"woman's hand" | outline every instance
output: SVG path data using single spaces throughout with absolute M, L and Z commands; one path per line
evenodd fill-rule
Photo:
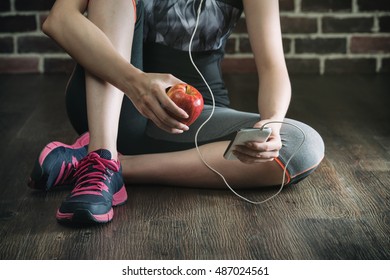
M 188 126 L 178 121 L 171 116 L 176 116 L 180 118 L 189 118 L 188 114 L 174 103 L 166 94 L 166 89 L 178 83 L 182 83 L 182 81 L 169 74 L 147 73 L 141 72 L 137 80 L 133 83 L 133 88 L 128 91 L 127 94 L 135 106 L 142 115 L 151 120 L 160 128 L 168 132 L 176 134 L 189 130 Z
M 266 142 L 248 142 L 244 145 L 237 146 L 233 152 L 236 157 L 242 162 L 247 164 L 260 163 L 271 161 L 279 156 L 279 151 L 282 147 L 282 144 L 280 134 L 280 130 L 281 124 L 278 123 L 266 124 L 266 126 L 271 128 L 272 132 L 270 136 Z M 274 120 L 262 120 L 254 125 L 254 128 L 260 128 L 266 123 Z

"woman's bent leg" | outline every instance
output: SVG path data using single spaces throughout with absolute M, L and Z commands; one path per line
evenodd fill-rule
M 105 149 L 109 150 L 115 159 L 117 156 L 117 150 L 116 146 L 120 112 L 124 94 L 118 89 L 112 85 L 87 72 L 85 73 L 86 85 L 86 98 L 87 104 L 88 124 L 90 135 L 89 151 L 93 151 L 99 149 Z M 134 8 L 129 1 L 115 1 L 115 5 L 109 2 L 101 0 L 90 1 L 88 9 L 88 16 L 91 21 L 104 32 L 116 49 L 125 59 L 130 61 L 131 49 L 133 36 L 135 12 Z
M 122 103 L 121 112 L 119 123 L 118 142 L 118 151 L 123 154 L 128 154 L 141 153 L 147 150 L 139 148 L 139 143 L 143 143 L 144 133 L 147 121 L 138 111 L 130 100 L 125 96 Z M 66 106 L 69 119 L 76 132 L 80 135 L 88 131 L 87 107 L 86 102 L 86 96 L 85 73 L 84 68 L 77 64 L 71 76 L 66 89 Z M 142 48 L 143 32 L 143 1 L 137 1 L 137 18 L 135 26 L 131 51 L 131 64 L 139 69 L 143 68 L 142 58 L 143 46 Z
M 283 145 L 278 157 L 274 161 L 256 164 L 244 164 L 237 160 L 232 161 L 224 159 L 223 155 L 228 144 L 226 140 L 231 133 L 231 128 L 238 129 L 252 126 L 260 119 L 259 115 L 224 108 L 217 110 L 214 119 L 203 128 L 201 137 L 204 142 L 200 149 L 203 156 L 210 165 L 225 176 L 229 184 L 237 188 L 243 188 L 280 185 L 282 182 L 283 172 L 287 164 L 285 183 L 295 183 L 309 175 L 320 163 L 324 155 L 324 144 L 320 135 L 311 127 L 303 123 L 289 119 L 284 120 L 289 124 L 282 124 L 281 135 Z M 195 147 L 175 151 L 175 147 L 194 146 L 193 141 L 196 130 L 196 122 L 194 128 L 176 138 L 164 133 L 160 134 L 153 126 L 149 131 L 149 136 L 154 137 L 154 144 L 149 150 L 154 150 L 154 154 L 131 156 L 125 156 L 121 158 L 124 178 L 129 184 L 138 183 L 147 183 L 166 184 L 179 186 L 202 187 L 224 187 L 225 185 L 222 179 L 208 168 L 201 160 Z M 163 144 L 160 153 L 154 149 L 159 146 L 159 141 Z M 207 141 L 207 136 L 212 137 L 211 141 Z M 220 138 L 215 138 L 217 134 Z
M 131 156 L 125 156 L 121 157 L 125 182 L 129 184 L 158 184 L 187 187 L 214 188 L 219 188 L 226 187 L 222 179 L 205 165 L 201 160 L 195 148 L 189 150 L 166 153 Z M 243 188 L 267 186 L 280 185 L 282 182 L 283 171 L 276 161 L 251 165 L 242 163 L 239 161 L 224 160 L 223 154 L 228 145 L 228 141 L 222 141 L 201 146 L 200 150 L 207 163 L 223 175 L 233 188 Z

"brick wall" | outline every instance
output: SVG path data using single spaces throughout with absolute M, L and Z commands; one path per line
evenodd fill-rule
M 281 18 L 283 38 L 286 60 L 290 73 L 316 73 L 320 74 L 341 73 L 390 73 L 390 0 L 279 0 L 281 11 Z M 74 62 L 50 39 L 41 32 L 41 24 L 55 0 L 1 0 L 0 5 L 0 73 L 41 73 L 70 72 Z M 223 65 L 224 71 L 237 72 L 249 72 L 256 71 L 252 56 L 245 25 L 245 18 L 242 18 L 228 42 L 226 59 Z

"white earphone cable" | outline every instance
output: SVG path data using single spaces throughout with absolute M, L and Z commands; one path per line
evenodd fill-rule
M 266 202 L 277 196 L 283 189 L 286 176 L 287 172 L 287 168 L 290 162 L 298 152 L 301 148 L 305 142 L 306 136 L 303 130 L 299 127 L 291 123 L 279 121 L 271 121 L 264 124 L 262 128 L 271 123 L 280 123 L 290 125 L 298 129 L 302 133 L 303 137 L 302 141 L 295 151 L 292 154 L 285 164 L 283 171 L 282 183 L 279 189 L 275 194 L 268 198 L 262 201 L 253 201 L 237 193 L 229 184 L 224 176 L 218 171 L 207 163 L 200 150 L 198 144 L 198 137 L 199 133 L 203 127 L 207 124 L 212 117 L 215 111 L 215 99 L 212 91 L 209 85 L 199 69 L 198 68 L 195 63 L 192 56 L 192 46 L 193 42 L 199 23 L 200 18 L 201 10 L 204 0 L 201 0 L 198 8 L 197 13 L 195 27 L 190 40 L 189 45 L 189 50 L 188 52 L 191 63 L 202 79 L 210 93 L 212 101 L 212 108 L 211 112 L 209 116 L 199 127 L 196 132 L 194 141 L 196 149 L 202 161 L 209 169 L 215 173 L 220 176 L 226 185 L 235 195 L 244 200 L 252 204 L 261 204 Z

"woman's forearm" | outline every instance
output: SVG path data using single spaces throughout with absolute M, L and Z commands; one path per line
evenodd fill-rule
M 243 0 L 248 32 L 258 72 L 260 85 L 258 103 L 259 111 L 262 119 L 273 119 L 282 120 L 286 113 L 289 105 L 291 94 L 291 88 L 284 57 L 281 32 L 278 1 L 259 0 L 255 1 L 249 0 Z
M 268 119 L 283 120 L 287 112 L 290 103 L 291 95 L 291 87 L 289 78 L 287 72 L 287 68 L 281 67 L 283 68 L 271 69 L 263 72 L 260 78 L 258 105 L 259 111 L 261 115 L 262 119 Z

